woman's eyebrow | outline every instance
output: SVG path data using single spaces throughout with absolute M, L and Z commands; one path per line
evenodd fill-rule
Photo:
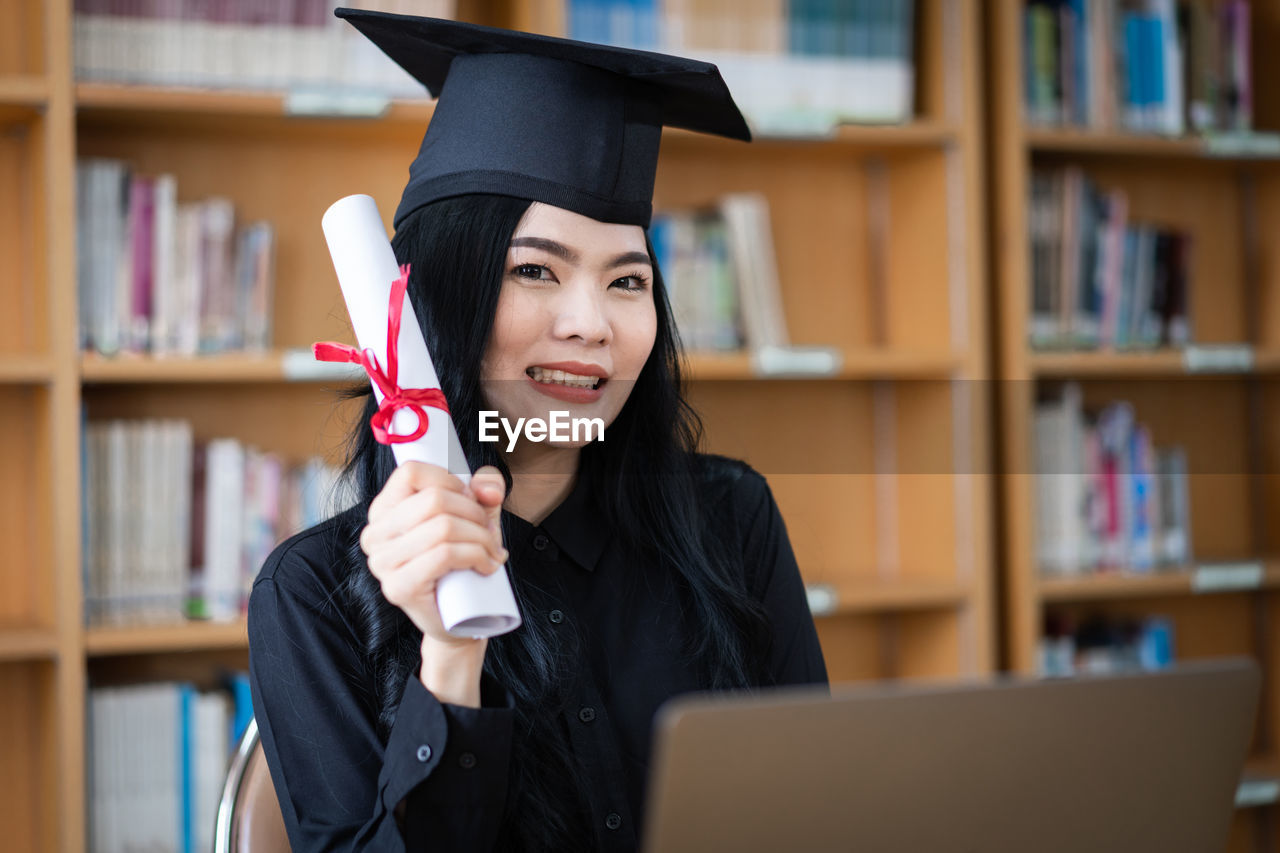
M 611 269 L 622 266 L 637 264 L 642 264 L 648 266 L 652 266 L 652 261 L 649 255 L 645 252 L 634 251 L 621 254 L 613 258 L 609 263 L 607 268 Z
M 537 237 L 518 237 L 511 240 L 510 246 L 515 249 L 524 247 L 542 250 L 554 255 L 571 264 L 577 264 L 581 258 L 576 251 L 556 241 L 547 238 Z
M 571 264 L 577 265 L 581 261 L 581 257 L 577 251 L 563 244 L 551 239 L 542 237 L 526 236 L 513 238 L 510 244 L 511 248 L 532 248 L 548 252 Z M 636 264 L 652 265 L 652 260 L 646 252 L 636 251 L 621 253 L 613 258 L 605 265 L 607 269 Z

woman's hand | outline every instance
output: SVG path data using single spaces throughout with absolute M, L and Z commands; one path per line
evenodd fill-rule
M 469 486 L 440 466 L 411 461 L 399 466 L 370 505 L 368 522 L 359 539 L 372 574 L 379 580 L 385 599 L 402 610 L 424 634 L 424 671 L 430 643 L 444 651 L 483 648 L 483 640 L 454 637 L 443 630 L 435 593 L 440 579 L 451 571 L 471 569 L 486 575 L 502 569 L 508 555 L 501 542 L 500 513 L 506 490 L 501 473 L 494 466 L 485 466 L 474 473 Z

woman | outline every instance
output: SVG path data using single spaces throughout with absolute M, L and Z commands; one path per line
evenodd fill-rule
M 348 468 L 358 501 L 353 508 L 279 546 L 254 586 L 249 615 L 253 705 L 294 849 L 556 850 L 635 849 L 641 819 L 653 714 L 667 697 L 693 690 L 826 681 L 825 668 L 783 523 L 763 478 L 740 462 L 695 453 L 701 428 L 680 396 L 679 351 L 670 309 L 644 231 L 657 139 L 634 176 L 636 127 L 618 131 L 626 167 L 546 165 L 529 134 L 559 133 L 558 153 L 586 132 L 588 144 L 612 131 L 525 121 L 518 113 L 536 96 L 540 118 L 560 107 L 590 119 L 633 90 L 557 54 L 568 42 L 520 36 L 521 55 L 454 63 L 396 217 L 395 256 L 412 267 L 409 292 L 474 475 L 469 488 L 439 467 L 395 464 L 361 421 Z M 450 570 L 498 571 L 507 558 L 524 625 L 488 642 L 444 633 L 435 606 L 435 584 Z M 605 423 L 603 441 L 490 443 L 479 441 L 479 411 L 496 411 L 511 423 L 557 410 Z M 406 28 L 429 27 L 432 44 L 448 38 L 511 40 L 512 34 L 364 12 L 356 23 L 380 44 L 402 41 Z M 488 95 L 513 79 L 512 61 L 531 90 L 513 93 L 501 114 L 517 116 L 507 149 L 490 117 L 466 130 L 465 117 L 484 110 L 461 96 L 468 79 Z M 627 122 L 643 110 L 626 103 Z

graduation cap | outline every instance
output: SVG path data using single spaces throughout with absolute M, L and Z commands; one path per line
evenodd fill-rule
M 750 131 L 716 67 L 708 63 L 660 54 L 431 18 L 340 8 L 334 14 L 348 21 L 439 99 L 394 218 L 396 228 L 412 212 L 430 201 L 468 193 L 499 194 L 543 202 L 603 221 L 648 226 L 661 131 L 665 125 L 750 141 Z

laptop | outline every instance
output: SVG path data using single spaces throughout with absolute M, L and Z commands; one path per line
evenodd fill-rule
M 644 850 L 665 853 L 720 851 L 907 851 L 911 853 L 1136 853 L 1220 853 L 1226 845 L 1237 787 L 1251 736 L 1260 683 L 1258 668 L 1251 660 L 1231 659 L 1188 664 L 1160 672 L 1053 680 L 998 680 L 979 683 L 833 687 L 829 698 L 818 688 L 784 688 L 754 697 L 729 694 L 690 694 L 673 699 L 658 712 L 643 838 Z

